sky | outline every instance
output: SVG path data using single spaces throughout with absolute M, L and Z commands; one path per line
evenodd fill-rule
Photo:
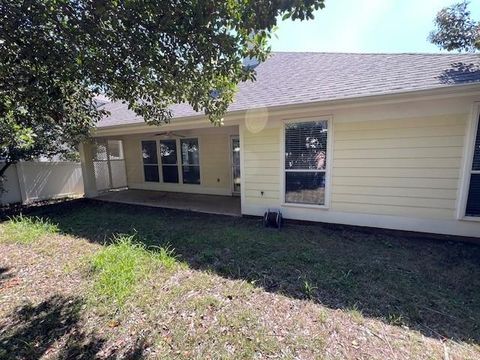
M 315 12 L 315 19 L 307 21 L 280 21 L 276 32 L 277 38 L 273 37 L 271 41 L 272 51 L 309 51 L 332 52 L 380 52 L 387 53 L 410 52 L 419 52 L 428 53 L 441 51 L 434 45 L 429 43 L 427 39 L 429 33 L 434 28 L 433 19 L 439 10 L 461 0 L 325 0 L 326 7 L 322 10 Z M 470 9 L 474 19 L 480 20 L 480 0 L 470 0 Z

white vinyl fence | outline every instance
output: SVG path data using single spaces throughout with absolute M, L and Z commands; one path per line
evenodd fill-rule
M 44 200 L 69 196 L 81 196 L 84 192 L 82 173 L 80 163 L 63 161 L 47 162 L 20 162 L 9 167 L 6 172 L 6 180 L 3 185 L 5 192 L 0 193 L 0 202 L 2 205 L 14 203 L 27 203 L 40 200 Z M 0 167 L 4 164 L 0 162 Z

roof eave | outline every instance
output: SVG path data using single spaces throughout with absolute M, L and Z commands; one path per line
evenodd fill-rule
M 310 101 L 294 104 L 289 104 L 267 107 L 269 113 L 273 114 L 278 112 L 293 111 L 306 107 L 312 107 L 327 108 L 332 110 L 342 108 L 377 105 L 392 103 L 405 102 L 411 100 L 424 100 L 466 96 L 473 95 L 480 95 L 480 81 L 479 83 L 459 84 L 446 87 L 441 87 L 398 92 L 386 94 L 374 94 L 370 95 L 329 100 Z M 153 131 L 154 127 L 143 122 L 133 123 L 107 126 L 93 129 L 92 136 L 97 137 L 101 136 L 118 135 L 121 130 L 125 130 L 125 134 L 129 134 L 134 130 L 138 133 Z M 199 125 L 197 121 L 208 118 L 204 114 L 174 118 L 172 122 L 161 126 L 186 126 Z M 235 123 L 242 119 L 247 111 L 262 108 L 251 108 L 242 110 L 230 111 L 225 114 L 225 122 L 226 125 Z M 206 123 L 207 127 L 211 123 Z

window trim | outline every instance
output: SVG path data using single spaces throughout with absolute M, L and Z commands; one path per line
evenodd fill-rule
M 179 138 L 178 141 L 177 146 L 179 146 L 180 152 L 180 160 L 179 167 L 182 169 L 179 169 L 179 173 L 181 173 L 181 184 L 186 185 L 190 185 L 197 186 L 202 184 L 202 180 L 201 161 L 200 142 L 199 137 L 185 137 L 183 138 Z M 186 141 L 189 140 L 195 140 L 197 141 L 198 151 L 198 158 L 199 162 L 198 165 L 196 165 L 184 164 L 183 159 L 183 154 L 182 141 Z M 186 166 L 197 166 L 199 170 L 199 182 L 197 183 L 186 183 L 185 184 L 183 174 L 185 165 Z M 178 162 L 178 156 L 177 158 L 177 164 Z
M 162 177 L 160 161 L 159 155 L 160 155 L 157 139 L 140 139 L 140 156 L 142 168 L 142 174 L 143 182 L 149 184 L 154 183 L 152 184 L 161 183 L 162 181 Z M 143 161 L 143 142 L 155 142 L 155 147 L 157 155 L 157 163 L 155 164 L 145 164 Z M 148 181 L 145 179 L 145 175 L 144 166 L 157 166 L 157 171 L 159 176 L 159 180 L 157 181 Z
M 160 176 L 160 183 L 163 184 L 183 184 L 183 178 L 180 170 L 179 169 L 181 165 L 179 162 L 179 156 L 178 151 L 179 147 L 179 143 L 178 139 L 174 138 L 172 139 L 157 139 L 158 156 Z M 174 164 L 164 164 L 163 161 L 161 153 L 161 142 L 166 140 L 174 140 L 175 142 L 176 150 L 175 148 L 176 154 L 176 163 Z M 165 182 L 163 176 L 163 166 L 166 166 L 177 167 L 177 177 L 178 181 L 176 182 Z
M 285 119 L 282 121 L 282 125 L 280 133 L 280 154 L 281 158 L 280 178 L 281 180 L 280 185 L 280 201 L 281 207 L 293 207 L 324 210 L 328 210 L 331 205 L 331 180 L 333 157 L 333 115 L 322 115 L 317 117 Z M 325 172 L 325 200 L 323 205 L 295 203 L 289 203 L 285 201 L 286 182 L 285 155 L 285 130 L 286 124 L 290 123 L 313 122 L 315 121 L 327 121 L 327 125 L 328 129 L 327 134 L 327 148 L 326 161 L 327 165 L 325 170 L 309 170 L 309 172 Z M 299 169 L 293 169 L 288 172 L 294 172 Z M 300 172 L 304 172 L 302 169 Z
M 229 134 L 228 148 L 229 156 L 229 160 L 230 174 L 229 178 L 231 193 L 232 196 L 237 196 L 241 197 L 242 189 L 242 154 L 242 148 L 240 145 L 240 133 L 238 134 Z M 239 166 L 240 174 L 240 191 L 235 193 L 234 188 L 234 182 L 233 159 L 233 150 L 232 152 L 233 142 L 234 138 L 237 138 L 239 142 L 240 151 L 240 162 Z
M 158 139 L 150 137 L 143 137 L 139 138 L 138 144 L 139 150 L 139 160 L 142 167 L 142 179 L 144 184 L 157 184 L 169 186 L 184 186 L 188 187 L 192 186 L 195 187 L 204 185 L 202 179 L 203 173 L 201 170 L 201 161 L 202 155 L 201 150 L 202 146 L 201 144 L 202 140 L 202 136 L 191 136 L 183 138 L 178 137 L 166 139 Z M 199 151 L 199 158 L 200 178 L 200 184 L 183 183 L 183 159 L 178 157 L 182 156 L 181 149 L 181 139 L 197 139 L 198 143 Z M 177 148 L 177 165 L 169 164 L 165 165 L 170 165 L 177 166 L 178 178 L 178 182 L 174 183 L 164 182 L 163 179 L 163 164 L 161 155 L 160 142 L 162 140 L 175 140 Z M 157 155 L 157 163 L 159 175 L 159 182 L 145 181 L 145 175 L 143 169 L 142 144 L 143 141 L 155 141 L 156 145 Z M 148 164 L 151 165 L 156 165 L 154 164 Z
M 469 221 L 480 222 L 480 217 L 468 216 L 465 215 L 470 184 L 471 175 L 475 173 L 480 173 L 480 171 L 472 171 L 474 150 L 477 130 L 480 125 L 480 102 L 474 102 L 470 113 L 464 144 L 463 165 L 461 168 L 461 177 L 460 175 L 461 182 L 459 187 L 457 209 L 457 219 Z

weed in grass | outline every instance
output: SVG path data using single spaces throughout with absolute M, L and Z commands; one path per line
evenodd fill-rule
M 304 280 L 302 288 L 302 290 L 304 294 L 307 299 L 313 299 L 315 295 L 315 293 L 318 288 L 306 280 Z
M 166 269 L 170 269 L 179 264 L 177 260 L 174 255 L 174 251 L 168 245 L 164 247 L 160 247 L 156 246 L 150 248 L 155 251 L 154 256 L 156 261 L 159 261 Z
M 12 218 L 1 226 L 0 238 L 0 242 L 13 243 L 29 244 L 44 236 L 54 234 L 59 232 L 58 226 L 54 224 L 47 219 L 36 217 L 28 217 L 21 215 Z
M 392 324 L 390 325 L 400 326 L 405 325 L 406 322 L 402 315 L 390 314 L 389 314 L 387 318 L 387 323 Z
M 117 306 L 122 306 L 135 289 L 136 285 L 149 276 L 156 267 L 161 266 L 167 269 L 171 269 L 177 262 L 173 255 L 173 251 L 167 248 L 156 248 L 156 251 L 150 251 L 143 244 L 135 242 L 135 235 L 115 235 L 112 243 L 93 255 L 90 261 L 91 268 L 94 275 L 94 294 L 107 302 L 113 301 Z
M 353 321 L 359 325 L 363 324 L 365 320 L 361 310 L 356 307 L 358 306 L 354 305 L 353 307 L 347 310 L 348 315 L 349 314 Z
M 318 322 L 321 324 L 325 324 L 327 322 L 328 318 L 328 313 L 325 309 L 321 309 L 318 314 Z

